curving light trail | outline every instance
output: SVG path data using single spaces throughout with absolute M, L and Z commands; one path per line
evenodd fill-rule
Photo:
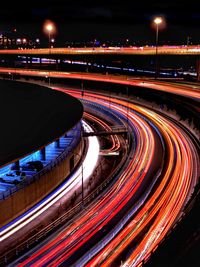
M 151 251 L 153 251 L 179 217 L 183 208 L 189 197 L 193 187 L 196 183 L 198 175 L 198 169 L 199 160 L 197 151 L 187 133 L 181 128 L 166 118 L 145 108 L 129 104 L 130 112 L 126 115 L 126 109 L 127 103 L 123 101 L 112 99 L 112 109 L 122 113 L 129 117 L 130 124 L 133 124 L 136 134 L 137 145 L 134 157 L 126 167 L 123 174 L 116 183 L 107 193 L 104 198 L 99 200 L 86 214 L 81 214 L 81 220 L 71 225 L 51 242 L 34 254 L 20 266 L 30 265 L 37 266 L 48 265 L 52 266 L 66 263 L 76 256 L 79 250 L 92 240 L 96 234 L 101 233 L 104 241 L 100 247 L 100 241 L 94 244 L 95 249 L 91 256 L 87 253 L 81 257 L 85 265 L 94 266 L 98 263 L 99 266 L 108 266 L 119 259 L 124 251 L 135 241 L 136 242 L 129 256 L 125 260 L 124 266 L 137 266 L 141 261 L 146 259 Z M 186 85 L 173 85 L 169 83 L 162 83 L 157 81 L 135 80 L 127 80 L 127 77 L 115 77 L 111 75 L 83 74 L 59 72 L 7 69 L 2 68 L 0 71 L 6 73 L 9 71 L 23 75 L 61 77 L 76 79 L 99 81 L 139 86 L 172 93 L 189 97 L 200 100 L 200 94 L 199 89 Z M 104 228 L 111 222 L 113 222 L 117 215 L 137 193 L 143 185 L 145 181 L 149 179 L 148 174 L 156 157 L 155 142 L 155 137 L 149 124 L 145 118 L 152 122 L 163 136 L 165 144 L 165 167 L 161 174 L 160 182 L 154 186 L 150 183 L 147 196 L 143 195 L 141 200 L 136 202 L 132 209 L 129 206 L 128 213 L 126 222 L 121 229 L 115 221 L 117 231 L 111 237 L 106 231 L 106 236 L 103 235 Z M 95 95 L 87 93 L 84 97 L 99 104 L 108 106 L 108 98 Z
M 129 103 L 129 111 L 127 114 L 127 102 L 116 99 L 112 99 L 112 109 L 128 117 L 130 126 L 135 129 L 136 143 L 137 143 L 133 157 L 123 169 L 123 173 L 111 188 L 85 212 L 81 213 L 79 219 L 72 223 L 52 240 L 45 245 L 18 266 L 58 266 L 60 265 L 67 266 L 76 261 L 75 266 L 109 266 L 117 262 L 120 258 L 123 252 L 129 248 L 129 256 L 125 257 L 125 266 L 137 266 L 141 261 L 146 259 L 151 251 L 155 249 L 157 245 L 163 238 L 179 217 L 181 212 L 189 197 L 198 177 L 198 169 L 199 160 L 197 150 L 187 134 L 183 129 L 166 118 L 146 108 Z M 161 134 L 165 144 L 165 148 L 163 152 L 165 156 L 164 168 L 160 169 L 160 176 L 158 177 L 152 174 L 153 165 L 157 162 L 161 163 L 157 157 L 158 148 L 157 140 Z M 110 106 L 110 99 L 105 96 L 95 95 L 91 93 L 85 93 L 84 98 L 102 105 Z M 89 246 L 96 248 L 87 252 L 83 255 L 79 253 Z M 123 219 L 117 219 L 120 213 L 123 215 Z M 81 93 L 70 91 L 77 96 Z M 144 186 L 147 182 L 148 188 L 144 190 Z M 115 231 L 111 231 L 113 223 Z M 155 134 L 155 128 L 158 133 L 160 134 Z M 157 165 L 155 169 L 159 170 Z M 122 226 L 120 228 L 119 221 Z M 95 237 L 99 237 L 97 241 Z
M 103 150 L 101 150 L 101 155 L 104 154 L 106 154 L 116 152 L 120 150 L 121 144 L 118 136 L 116 135 L 110 135 L 111 147 Z M 85 112 L 84 113 L 84 118 L 89 119 L 93 121 L 96 121 L 104 130 L 105 131 L 112 131 L 112 128 L 106 123 L 101 119 L 89 113 Z
M 0 50 L 0 54 L 27 55 L 42 55 L 42 56 L 51 54 L 52 55 L 107 55 L 105 54 L 112 55 L 155 55 L 156 51 L 155 46 L 134 46 L 132 47 L 97 47 L 73 48 L 75 47 L 69 48 L 51 48 L 49 51 L 49 48 L 22 49 L 6 49 Z M 186 45 L 175 46 L 163 45 L 164 46 L 159 46 L 157 50 L 158 54 L 165 55 L 200 55 L 200 45 L 190 45 L 186 46 Z
M 170 152 L 170 157 L 167 170 L 160 184 L 151 198 L 147 201 L 145 205 L 137 215 L 117 237 L 111 242 L 94 258 L 85 266 L 95 266 L 97 263 L 102 266 L 107 266 L 112 263 L 129 244 L 136 238 L 138 234 L 142 232 L 148 225 L 157 213 L 155 221 L 150 226 L 144 236 L 143 240 L 138 245 L 124 265 L 127 266 L 135 266 L 149 254 L 163 238 L 178 216 L 179 213 L 184 204 L 191 187 L 191 183 L 194 183 L 193 178 L 193 151 L 194 147 L 189 141 L 189 145 L 187 138 L 184 133 L 174 127 L 171 123 L 157 115 L 154 123 L 162 123 L 162 127 L 164 126 L 163 134 L 165 135 L 165 140 L 167 140 Z M 155 117 L 155 114 L 149 111 L 149 115 Z M 176 158 L 174 158 L 174 152 L 176 152 Z M 194 163 L 197 167 L 197 162 Z
M 81 184 L 82 178 L 82 171 L 83 173 L 83 178 L 85 182 L 89 177 L 93 171 L 97 163 L 99 154 L 99 143 L 97 137 L 88 137 L 88 147 L 87 152 L 82 164 L 69 178 L 64 184 L 54 191 L 49 195 L 42 201 L 41 201 L 35 206 L 18 218 L 17 218 L 12 222 L 2 227 L 0 235 L 0 240 L 1 242 L 15 233 L 21 229 L 26 225 L 36 218 L 41 214 L 48 209 L 55 203 L 61 199 L 64 195 L 68 194 L 71 190 L 75 190 Z M 91 127 L 83 120 L 83 123 L 84 130 L 88 132 L 93 131 Z
M 34 265 L 43 265 L 47 264 L 50 260 L 56 256 L 56 260 L 59 264 L 59 259 L 56 253 L 60 254 L 63 249 L 69 248 L 68 256 L 72 254 L 76 250 L 85 242 L 91 238 L 96 233 L 101 230 L 103 226 L 107 224 L 120 210 L 130 199 L 133 193 L 141 183 L 149 166 L 151 161 L 154 154 L 154 142 L 153 135 L 150 128 L 146 122 L 141 120 L 139 116 L 133 119 L 135 125 L 138 125 L 138 140 L 141 140 L 140 144 L 137 148 L 135 155 L 135 157 L 138 157 L 139 161 L 134 163 L 131 162 L 121 178 L 108 193 L 105 197 L 95 203 L 94 207 L 77 221 L 69 227 L 55 240 L 43 249 L 34 255 L 34 257 L 39 257 L 39 260 L 34 262 Z M 32 257 L 31 257 L 21 266 L 24 266 L 31 261 Z M 133 173 L 133 177 L 131 174 L 131 179 L 126 179 L 129 173 Z M 144 164 L 144 159 L 148 157 L 148 164 Z M 41 258 L 41 254 L 47 251 L 50 253 L 45 253 L 45 257 Z M 138 177 L 140 173 L 140 178 L 137 183 L 136 181 Z M 146 145 L 143 141 L 143 139 L 148 141 Z M 50 250 L 53 245 L 54 249 Z M 57 246 L 54 246 L 56 242 Z M 79 238 L 74 238 L 77 236 Z
M 6 68 L 0 67 L 0 73 L 18 75 L 16 74 L 27 76 L 34 76 L 54 78 L 59 78 L 76 79 L 103 82 L 121 84 L 131 86 L 136 86 L 148 89 L 151 89 L 170 93 L 184 96 L 194 98 L 200 102 L 200 89 L 190 85 L 186 85 L 172 84 L 167 82 L 155 81 L 143 79 L 139 79 L 129 78 L 126 76 L 104 75 L 100 74 L 88 73 L 75 73 L 69 72 L 49 71 L 28 69 Z

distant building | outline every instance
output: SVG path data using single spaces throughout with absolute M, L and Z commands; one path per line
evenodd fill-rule
M 6 48 L 15 47 L 16 45 L 16 41 L 17 37 L 16 32 L 2 31 L 4 32 L 0 32 L 0 44 L 1 48 Z
M 34 46 L 34 43 L 28 37 L 24 36 L 20 36 L 17 32 L 18 31 L 0 31 L 0 47 L 1 49 L 14 48 L 29 48 Z

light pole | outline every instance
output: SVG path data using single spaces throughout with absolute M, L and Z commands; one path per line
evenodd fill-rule
M 157 79 L 158 75 L 158 46 L 159 30 L 159 26 L 163 21 L 164 20 L 160 17 L 156 17 L 154 20 L 154 22 L 156 26 L 156 48 L 155 63 L 155 79 Z
M 46 29 L 48 33 L 48 34 L 49 48 L 51 48 L 51 33 L 53 30 L 53 24 L 49 23 L 46 25 Z
M 47 35 L 48 33 L 48 44 L 49 48 L 51 48 L 51 44 L 52 40 L 51 42 L 52 33 L 54 34 L 56 32 L 56 28 L 55 23 L 50 20 L 46 20 L 43 25 L 43 30 Z M 54 43 L 54 39 L 52 39 L 53 41 Z
M 55 32 L 55 25 L 51 20 L 50 22 L 49 20 L 45 22 L 44 25 L 44 31 L 48 34 L 48 38 L 49 54 L 49 63 L 50 65 L 50 61 L 51 47 L 51 34 Z M 49 72 L 49 78 L 48 76 L 49 85 L 50 87 L 50 70 Z

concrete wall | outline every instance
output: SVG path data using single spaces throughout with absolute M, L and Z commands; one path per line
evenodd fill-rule
M 70 167 L 70 159 L 74 154 L 74 165 L 76 166 L 80 158 L 81 150 L 81 142 L 76 148 L 72 152 L 58 164 L 52 167 L 52 170 L 45 173 L 40 176 L 40 178 L 23 188 L 4 200 L 0 204 L 0 227 L 1 227 L 15 218 L 21 214 L 26 211 L 43 198 L 61 183 L 69 174 L 71 172 Z

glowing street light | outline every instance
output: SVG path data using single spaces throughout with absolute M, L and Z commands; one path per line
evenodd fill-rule
M 47 21 L 44 26 L 45 33 L 46 31 L 48 34 L 49 48 L 51 47 L 51 34 L 55 32 L 55 26 L 53 22 L 49 21 Z
M 159 29 L 159 25 L 163 23 L 163 21 L 162 17 L 157 17 L 154 19 L 154 23 L 156 26 L 156 51 L 155 66 L 156 64 L 155 71 L 155 79 L 157 79 L 158 75 L 158 41 Z
M 157 17 L 154 19 L 154 23 L 157 25 L 160 25 L 158 24 L 162 23 L 162 18 L 161 17 Z
M 47 24 L 46 29 L 48 31 L 49 41 L 49 48 L 51 46 L 50 41 L 51 37 L 51 33 L 53 29 L 53 28 L 52 24 Z

